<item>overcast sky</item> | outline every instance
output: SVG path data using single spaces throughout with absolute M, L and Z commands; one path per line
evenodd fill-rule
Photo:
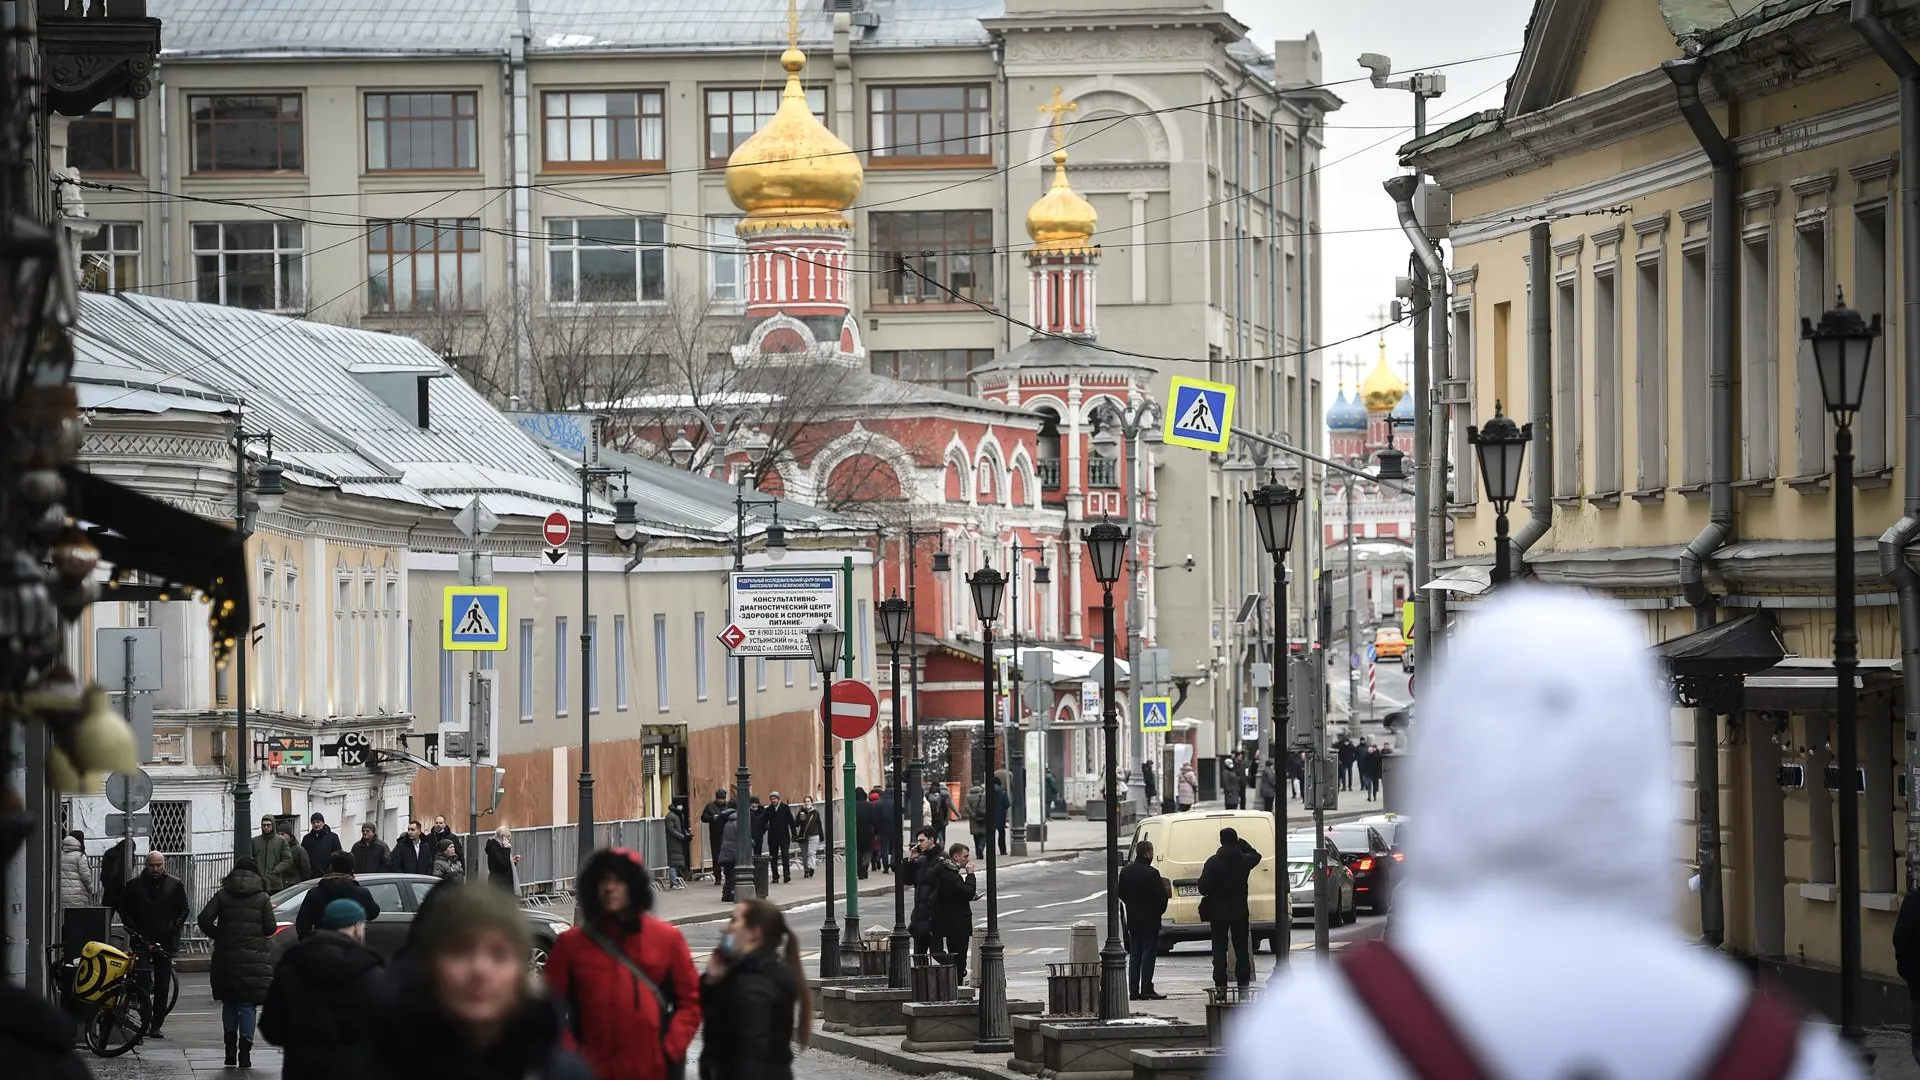
M 1392 299 L 1394 278 L 1405 273 L 1410 248 L 1380 183 L 1399 169 L 1393 150 L 1411 137 L 1413 97 L 1405 91 L 1373 89 L 1355 59 L 1363 52 L 1383 53 L 1392 59 L 1395 76 L 1491 54 L 1517 53 L 1533 0 L 1478 0 L 1469 19 L 1426 0 L 1379 0 L 1333 5 L 1282 4 L 1272 0 L 1228 0 L 1230 12 L 1250 26 L 1250 38 L 1271 50 L 1273 42 L 1318 33 L 1326 83 L 1360 79 L 1331 87 L 1346 103 L 1328 118 L 1320 187 L 1325 265 L 1321 303 L 1328 343 L 1380 326 L 1379 308 Z M 1446 94 L 1429 105 L 1429 131 L 1476 111 L 1499 106 L 1518 55 L 1444 67 Z M 1374 362 L 1376 348 L 1372 338 L 1327 348 L 1322 368 L 1331 396 L 1341 377 L 1332 359 L 1342 356 L 1364 359 L 1361 378 Z M 1389 360 L 1404 361 L 1409 338 L 1404 328 L 1388 335 Z

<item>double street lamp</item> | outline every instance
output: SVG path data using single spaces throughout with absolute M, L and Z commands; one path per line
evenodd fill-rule
M 1140 577 L 1146 567 L 1138 546 L 1140 535 L 1133 529 L 1135 505 L 1144 495 L 1138 448 L 1140 442 L 1157 445 L 1164 441 L 1162 426 L 1164 415 L 1159 405 L 1148 398 L 1129 408 L 1110 403 L 1096 414 L 1100 429 L 1090 442 L 1095 453 L 1104 458 L 1122 458 L 1126 526 L 1135 543 L 1127 599 L 1128 645 L 1126 656 L 1131 666 L 1133 697 L 1142 697 L 1138 669 L 1142 654 L 1142 631 L 1145 621 L 1144 600 Z M 1137 723 L 1129 725 L 1130 768 L 1127 803 L 1143 815 L 1150 812 L 1145 788 L 1146 736 Z M 1161 777 L 1162 784 L 1170 787 L 1173 777 Z
M 1483 427 L 1468 426 L 1468 440 L 1476 451 L 1487 496 L 1495 511 L 1495 547 L 1491 581 L 1496 586 L 1508 582 L 1512 574 L 1509 527 L 1509 510 L 1518 493 L 1521 469 L 1527 445 L 1532 437 L 1531 422 L 1522 427 L 1503 414 L 1500 401 L 1495 400 L 1496 415 Z
M 1275 622 L 1280 640 L 1285 641 L 1287 621 L 1286 560 L 1292 546 L 1301 492 L 1274 480 L 1244 494 L 1245 503 L 1252 510 L 1260 540 L 1273 562 Z M 1274 843 L 1275 921 L 1279 929 L 1278 947 L 1274 948 L 1276 975 L 1289 956 L 1292 915 L 1291 887 L 1286 840 L 1288 800 L 1282 789 L 1274 800 Z M 1268 726 L 1267 761 L 1275 770 L 1276 786 L 1286 780 L 1279 766 L 1277 752 L 1283 738 L 1278 726 L 1286 713 L 1287 679 L 1277 675 L 1272 681 L 1272 706 Z M 1319 893 L 1325 855 L 1325 829 L 1317 827 L 1314 872 L 1316 924 L 1326 915 Z
M 578 852 L 582 866 L 598 847 L 595 838 L 594 790 L 595 782 L 591 768 L 592 718 L 594 712 L 592 651 L 594 638 L 591 610 L 590 575 L 591 546 L 589 501 L 591 480 L 619 475 L 622 479 L 621 494 L 614 501 L 613 532 L 622 549 L 644 549 L 645 543 L 640 534 L 636 503 L 629 494 L 630 478 L 625 469 L 587 465 L 583 462 L 579 469 L 581 481 L 580 517 L 581 629 L 580 635 L 581 697 L 579 705 L 581 720 L 581 768 L 578 778 Z M 477 762 L 469 761 L 470 768 L 477 767 Z
M 887 824 L 897 845 L 904 823 L 906 798 L 920 798 L 918 791 L 900 791 L 906 776 L 901 720 L 900 648 L 908 635 L 911 606 L 896 593 L 877 604 L 877 619 L 890 652 L 891 702 L 891 782 L 895 792 L 892 820 Z M 907 860 L 902 851 L 895 858 L 894 903 L 895 920 L 889 943 L 889 988 L 905 989 L 908 979 L 908 959 L 911 942 L 906 923 L 905 891 L 907 879 Z
M 979 987 L 975 1053 L 996 1053 L 1012 1050 L 1007 1013 L 1003 946 L 999 937 L 996 846 L 990 835 L 985 855 L 987 874 L 987 924 L 980 954 Z M 985 809 L 990 818 L 995 815 L 994 776 L 996 757 L 995 674 L 996 666 L 992 628 L 1000 613 L 1007 580 L 988 564 L 966 578 L 982 629 L 984 792 Z
M 1103 1020 L 1123 1019 L 1129 1015 L 1126 975 L 1126 952 L 1121 938 L 1118 875 L 1120 856 L 1118 832 L 1119 809 L 1117 775 L 1118 742 L 1113 585 L 1119 578 L 1131 532 L 1105 519 L 1080 534 L 1086 546 L 1095 578 L 1103 588 L 1103 634 L 1102 697 L 1105 762 L 1106 883 L 1107 937 L 1102 949 L 1099 1016 Z
M 272 460 L 272 432 L 250 432 L 237 425 L 232 436 L 235 453 L 235 525 L 243 546 L 253 534 L 257 515 L 278 511 L 286 493 L 283 469 Z M 249 774 L 253 764 L 246 751 L 248 740 L 249 657 L 252 635 L 251 627 L 235 646 L 236 716 L 235 744 L 242 751 L 232 756 L 237 763 L 232 799 L 235 858 L 251 854 L 252 820 Z M 249 473 L 247 447 L 254 443 L 265 444 L 266 458 Z
M 1835 579 L 1836 609 L 1833 664 L 1837 682 L 1836 712 L 1838 772 L 1841 985 L 1840 1014 L 1843 1035 L 1857 1045 L 1863 1035 L 1856 1008 L 1861 959 L 1859 854 L 1857 693 L 1858 641 L 1855 614 L 1854 458 L 1851 425 L 1863 402 L 1869 380 L 1874 343 L 1881 333 L 1881 317 L 1875 313 L 1870 324 L 1844 303 L 1844 295 L 1837 296 L 1836 307 L 1825 312 L 1818 324 L 1802 319 L 1802 338 L 1810 343 L 1824 404 L 1835 423 L 1834 445 Z
M 821 679 L 822 771 L 825 798 L 823 828 L 824 844 L 823 873 L 825 896 L 825 915 L 820 934 L 820 977 L 824 979 L 840 976 L 840 930 L 834 915 L 835 890 L 833 869 L 834 755 L 834 734 L 832 728 L 831 687 L 843 644 L 844 631 L 832 622 L 824 621 L 807 632 L 812 661 Z M 806 841 L 804 835 L 800 840 L 804 848 Z

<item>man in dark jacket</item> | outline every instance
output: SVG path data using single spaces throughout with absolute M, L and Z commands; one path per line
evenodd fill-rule
M 334 853 L 342 850 L 342 845 L 337 834 L 327 824 L 323 814 L 316 812 L 310 816 L 310 831 L 301 841 L 313 874 L 324 874 L 329 864 L 329 857 Z
M 945 784 L 929 778 L 926 783 L 926 800 L 928 816 L 928 823 L 935 831 L 935 838 L 944 845 L 947 826 L 955 818 L 955 809 L 950 791 Z
M 957 981 L 964 982 L 972 928 L 971 904 L 977 895 L 975 876 L 970 866 L 970 850 L 965 844 L 954 844 L 933 871 L 935 879 L 931 921 L 933 950 L 948 957 L 946 962 L 955 965 Z
M 150 851 L 145 857 L 144 872 L 126 883 L 121 893 L 119 913 L 128 930 L 163 950 L 153 954 L 152 984 L 149 988 L 153 1009 L 146 1034 L 150 1038 L 159 1038 L 174 978 L 172 957 L 189 914 L 188 901 L 183 881 L 167 872 L 164 854 Z
M 272 815 L 263 815 L 260 821 L 260 832 L 251 840 L 251 855 L 256 864 L 265 890 L 270 893 L 303 880 L 297 873 L 297 866 L 291 842 L 278 829 Z
M 1911 1049 L 1916 1062 L 1920 1064 L 1920 891 L 1910 891 L 1903 899 L 1892 935 L 1897 972 L 1908 987 L 1911 1006 Z
M 420 821 L 414 820 L 409 823 L 406 834 L 392 849 L 389 864 L 393 872 L 421 875 L 431 875 L 435 849 L 427 841 Z
M 905 868 L 913 887 L 913 898 L 908 927 L 916 955 L 926 955 L 931 951 L 933 940 L 933 920 L 938 882 L 937 870 L 944 857 L 933 826 L 923 826 L 916 834 L 914 843 L 909 852 Z
M 751 863 L 751 853 L 741 839 L 737 812 L 730 805 L 721 812 L 718 822 L 721 828 L 719 845 L 716 851 L 716 874 L 719 879 L 722 901 L 730 904 L 735 901 L 735 887 L 734 876 L 737 860 L 743 856 Z
M 873 850 L 878 833 L 878 818 L 876 805 L 868 797 L 865 789 L 855 788 L 854 796 L 855 802 L 856 848 L 848 856 L 856 861 L 858 878 L 864 879 L 868 876 L 871 864 L 870 854 Z
M 1219 831 L 1220 847 L 1204 864 L 1198 883 L 1204 916 L 1211 929 L 1214 986 L 1224 987 L 1226 983 L 1227 950 L 1230 942 L 1236 957 L 1235 980 L 1244 989 L 1252 980 L 1252 956 L 1250 944 L 1249 877 L 1263 857 L 1230 826 Z M 1290 903 L 1287 911 L 1279 917 L 1291 918 Z
M 329 902 L 320 913 L 314 933 L 292 946 L 277 964 L 258 1028 L 264 1040 L 283 1049 L 282 1080 L 319 1080 L 332 1077 L 363 1078 L 375 1065 L 371 1036 L 385 987 L 385 967 L 380 955 L 364 945 L 366 913 L 355 900 L 341 898 Z M 317 885 L 308 896 L 321 891 Z
M 1011 808 L 1010 788 L 997 775 L 989 784 L 989 804 L 1000 856 L 1008 856 L 1010 852 L 1008 832 Z
M 896 804 L 895 787 L 890 784 L 882 789 L 876 808 L 882 868 L 889 872 L 894 871 L 900 839 L 894 827 L 894 813 Z
M 320 927 L 322 916 L 331 902 L 336 899 L 350 899 L 360 904 L 368 921 L 378 917 L 381 909 L 366 887 L 358 883 L 354 876 L 352 855 L 336 851 L 330 857 L 326 872 L 306 894 L 295 918 L 296 935 L 304 940 Z
M 384 872 L 389 866 L 390 852 L 388 846 L 377 838 L 375 826 L 369 822 L 361 825 L 361 837 L 354 845 L 351 851 L 354 874 Z
M 287 842 L 294 862 L 293 868 L 280 887 L 285 887 L 314 878 L 326 868 L 323 863 L 317 870 L 312 863 L 305 847 L 291 834 L 291 824 L 282 823 L 277 826 L 279 835 Z
M 1121 871 L 1118 877 L 1118 897 L 1124 909 L 1130 998 L 1134 1000 L 1158 1000 L 1166 997 L 1155 990 L 1153 980 L 1161 921 L 1169 902 L 1169 885 L 1152 865 L 1153 847 L 1149 841 L 1141 841 L 1136 847 L 1134 860 Z
M 1219 784 L 1225 809 L 1234 810 L 1241 806 L 1243 788 L 1236 760 L 1231 756 L 1222 760 L 1219 767 Z
M 703 808 L 700 820 L 706 827 L 709 861 L 717 870 L 724 826 L 724 813 L 732 807 L 724 789 L 716 789 L 713 800 Z
M 771 859 L 770 880 L 777 879 L 784 883 L 791 883 L 791 844 L 794 837 L 795 823 L 792 809 L 783 799 L 779 792 L 772 792 L 764 815 L 767 846 Z
M 767 828 L 766 807 L 756 795 L 749 800 L 749 815 L 751 830 L 753 855 L 764 854 Z
M 1340 781 L 1340 790 L 1352 790 L 1355 758 L 1355 747 L 1347 734 L 1341 734 L 1334 744 L 1338 762 Z
M 806 795 L 800 809 L 794 811 L 794 835 L 801 849 L 801 857 L 806 878 L 814 877 L 817 862 L 823 861 L 824 825 L 821 811 L 815 807 L 812 795 Z

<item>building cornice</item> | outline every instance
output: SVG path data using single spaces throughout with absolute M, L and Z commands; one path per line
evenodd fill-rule
M 1183 11 L 1103 12 L 1093 15 L 1064 11 L 1025 16 L 1006 16 L 978 20 L 987 32 L 1008 35 L 1010 46 L 1019 36 L 1106 32 L 1145 31 L 1159 35 L 1171 30 L 1206 30 L 1220 43 L 1231 43 L 1246 39 L 1249 28 L 1227 12 L 1191 9 Z M 1015 58 L 1010 47 L 1009 59 Z

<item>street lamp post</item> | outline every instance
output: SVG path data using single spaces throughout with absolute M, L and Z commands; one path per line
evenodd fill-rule
M 1144 499 L 1145 490 L 1139 466 L 1139 443 L 1156 444 L 1163 441 L 1161 426 L 1164 415 L 1158 405 L 1148 398 L 1127 409 L 1111 404 L 1101 411 L 1102 429 L 1091 441 L 1095 452 L 1107 458 L 1120 457 L 1125 471 L 1126 513 L 1124 522 L 1133 545 L 1127 601 L 1128 643 L 1126 657 L 1130 665 L 1130 692 L 1136 701 L 1146 694 L 1140 683 L 1140 667 L 1143 654 L 1142 629 L 1146 620 L 1141 576 L 1147 565 L 1139 550 L 1146 529 L 1136 528 L 1135 505 Z M 1146 736 L 1137 723 L 1128 723 L 1130 760 L 1127 804 L 1142 816 L 1152 812 L 1146 801 L 1144 765 L 1147 759 Z M 1172 778 L 1161 777 L 1163 785 Z
M 1021 679 L 1022 675 L 1019 586 L 1024 566 L 1024 555 L 1030 552 L 1044 556 L 1044 545 L 1021 545 L 1017 539 L 1011 544 L 1012 560 L 1011 588 L 1012 592 L 1011 619 L 1012 656 L 1009 671 L 1011 682 L 1009 697 L 1008 768 L 1011 779 L 1011 810 L 1012 854 L 1019 857 L 1027 855 L 1026 784 L 1025 741 L 1022 723 Z M 1033 584 L 1037 586 L 1050 584 L 1050 570 L 1043 561 L 1034 568 Z
M 616 540 L 624 547 L 632 547 L 638 535 L 638 519 L 635 501 L 627 494 L 626 469 L 594 467 L 583 462 L 579 468 L 581 482 L 579 551 L 582 607 L 580 635 L 581 695 L 579 706 L 581 721 L 581 770 L 578 776 L 578 853 L 582 866 L 595 850 L 594 778 L 591 767 L 592 726 L 592 652 L 593 642 L 590 587 L 590 564 L 591 554 L 589 501 L 591 480 L 618 475 L 623 477 L 621 496 L 615 500 L 614 529 Z M 478 768 L 478 756 L 469 756 L 469 770 Z M 473 745 L 470 741 L 468 753 L 473 754 Z
M 1105 519 L 1083 532 L 1080 538 L 1086 546 L 1095 578 L 1103 588 L 1103 627 L 1102 702 L 1105 757 L 1106 839 L 1105 847 L 1107 938 L 1101 952 L 1100 1020 L 1125 1019 L 1129 1014 L 1126 974 L 1126 955 L 1121 936 L 1118 890 L 1119 847 L 1118 828 L 1118 712 L 1115 696 L 1115 642 L 1112 587 L 1120 575 L 1131 533 Z
M 895 592 L 876 606 L 881 630 L 890 650 L 891 699 L 891 749 L 892 773 L 896 787 L 905 773 L 905 763 L 901 719 L 900 647 L 907 635 L 911 610 L 909 604 Z M 907 861 L 902 852 L 895 860 L 894 903 L 895 922 L 890 938 L 889 987 L 896 989 L 905 988 L 908 980 L 908 958 L 911 947 L 911 939 L 907 929 L 905 892 L 907 877 Z M 903 828 L 905 809 L 902 798 L 895 798 L 890 828 L 897 842 Z M 919 799 L 918 792 L 908 792 L 906 797 Z
M 831 722 L 831 696 L 832 676 L 839 659 L 844 631 L 831 622 L 824 621 L 808 632 L 812 660 L 821 682 L 822 770 L 824 788 L 823 855 L 825 902 L 825 916 L 820 932 L 819 974 L 822 979 L 840 976 L 840 930 L 834 914 L 835 891 L 833 870 L 834 738 Z M 806 842 L 804 835 L 801 840 L 803 847 Z
M 1518 493 L 1521 468 L 1527 445 L 1532 436 L 1531 423 L 1521 426 L 1502 414 L 1500 401 L 1495 400 L 1496 415 L 1482 428 L 1468 426 L 1468 440 L 1475 448 L 1488 498 L 1495 508 L 1495 550 L 1491 581 L 1496 586 L 1508 582 L 1512 575 L 1509 527 L 1509 510 Z
M 1858 642 L 1855 617 L 1855 534 L 1853 496 L 1854 461 L 1851 426 L 1866 393 L 1874 343 L 1881 333 L 1881 318 L 1875 314 L 1870 325 L 1839 296 L 1835 308 L 1826 311 L 1817 326 L 1802 319 L 1802 338 L 1810 343 L 1825 406 L 1834 419 L 1835 573 L 1836 616 L 1833 643 L 1837 691 L 1836 712 L 1839 795 L 1840 958 L 1841 974 L 1840 1020 L 1844 1037 L 1858 1046 L 1863 1034 L 1856 1009 L 1861 961 L 1859 853 L 1857 692 Z
M 1275 625 L 1285 628 L 1287 599 L 1285 563 L 1292 543 L 1301 492 L 1276 482 L 1270 482 L 1244 495 L 1245 502 L 1252 510 L 1262 545 L 1273 560 L 1276 616 Z M 1274 803 L 1274 842 L 1275 920 L 1279 930 L 1279 946 L 1274 951 L 1276 976 L 1289 958 L 1292 914 L 1291 884 L 1287 863 L 1287 799 L 1284 791 L 1277 791 Z M 1324 826 L 1317 825 L 1314 870 L 1316 925 L 1326 917 L 1320 888 L 1326 854 Z M 1272 724 L 1285 712 L 1286 679 L 1276 677 L 1273 682 Z M 1276 785 L 1285 780 L 1275 761 Z M 1283 732 L 1275 731 L 1275 746 L 1285 741 Z
M 277 512 L 285 497 L 283 469 L 272 461 L 272 432 L 249 432 L 237 425 L 232 438 L 235 451 L 235 526 L 244 546 L 253 534 L 257 514 Z M 252 635 L 250 628 L 235 646 L 236 717 L 235 750 L 231 756 L 236 764 L 232 796 L 235 858 L 251 854 L 252 820 L 249 774 L 253 764 L 248 733 L 249 657 Z M 266 459 L 249 474 L 246 448 L 255 441 L 266 445 Z
M 985 854 L 987 873 L 987 923 L 980 955 L 977 1037 L 972 1050 L 977 1053 L 1004 1053 L 1012 1049 L 1007 1013 L 1003 946 L 999 934 L 997 884 L 997 845 L 989 840 Z M 988 564 L 966 578 L 982 629 L 983 659 L 983 746 L 986 778 L 984 783 L 986 812 L 993 816 L 993 786 L 997 719 L 994 715 L 995 679 L 993 624 L 999 617 L 1006 579 Z
M 908 701 L 911 712 L 911 737 L 914 750 L 908 766 L 908 788 L 913 805 L 911 820 L 913 829 L 917 831 L 925 821 L 926 805 L 924 786 L 926 765 L 925 752 L 920 720 L 917 588 L 917 548 L 920 539 L 944 535 L 938 530 L 915 530 L 908 528 L 902 535 L 907 551 L 908 566 L 906 579 L 908 616 L 907 639 L 912 648 L 909 658 L 909 684 Z M 935 575 L 943 578 L 951 571 L 948 553 L 941 549 L 935 553 L 931 569 Z
M 748 756 L 748 711 L 746 701 L 746 657 L 735 655 L 736 738 L 738 763 L 736 773 L 735 809 L 739 843 L 754 852 L 751 860 L 735 858 L 733 895 L 741 896 L 743 881 L 755 896 L 764 899 L 758 885 L 767 878 L 770 857 L 753 845 L 750 801 L 751 777 Z M 746 495 L 747 480 L 767 458 L 772 443 L 763 432 L 754 431 L 746 436 L 743 446 L 750 467 L 738 470 L 735 483 L 736 524 L 733 537 L 733 569 L 737 572 L 745 568 L 745 514 L 748 506 L 777 505 L 776 498 L 753 498 Z M 786 547 L 785 530 L 778 522 L 777 518 L 765 529 L 765 543 L 770 559 L 783 558 Z M 756 488 L 759 477 L 753 476 Z

